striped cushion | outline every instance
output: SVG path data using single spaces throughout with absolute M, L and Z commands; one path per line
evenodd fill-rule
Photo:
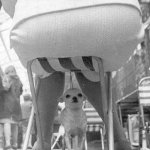
M 147 78 L 142 79 L 139 86 L 138 91 L 139 89 L 139 100 L 140 104 L 147 106 L 150 106 L 150 78 L 149 77 L 145 77 Z

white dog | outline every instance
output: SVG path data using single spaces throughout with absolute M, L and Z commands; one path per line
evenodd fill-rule
M 68 149 L 69 150 L 71 150 L 71 138 L 73 141 L 73 146 L 75 150 L 83 150 L 85 145 L 86 134 L 86 130 L 87 120 L 86 115 L 82 108 L 83 104 L 83 102 L 86 98 L 86 97 L 79 89 L 73 88 L 68 90 L 67 90 L 63 96 L 60 99 L 65 102 L 65 107 L 62 111 L 60 116 L 61 122 L 64 127 L 65 131 L 65 139 L 66 145 Z

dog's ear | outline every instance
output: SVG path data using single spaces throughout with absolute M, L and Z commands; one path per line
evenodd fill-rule
M 63 95 L 59 97 L 58 102 L 62 103 L 63 101 L 64 103 L 64 95 Z

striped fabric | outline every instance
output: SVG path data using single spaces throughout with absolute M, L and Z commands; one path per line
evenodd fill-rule
M 139 91 L 139 100 L 140 104 L 144 105 L 145 106 L 150 106 L 150 78 L 147 78 L 147 77 L 141 81 L 138 89 Z
M 86 114 L 87 118 L 87 132 L 99 132 L 101 127 L 102 129 L 104 125 L 104 124 L 102 120 L 99 116 L 95 109 L 93 108 L 85 108 L 84 110 Z
M 56 71 L 66 72 L 69 71 L 94 71 L 98 72 L 97 62 L 96 62 L 95 58 L 90 56 L 91 57 L 81 57 L 77 56 L 79 57 L 57 58 L 58 59 L 54 58 L 49 58 L 45 57 L 41 58 L 36 58 L 38 59 L 34 60 L 33 65 L 38 64 L 39 69 L 41 67 L 42 67 L 44 71 L 48 73 L 52 73 Z

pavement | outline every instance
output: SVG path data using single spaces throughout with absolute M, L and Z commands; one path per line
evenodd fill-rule
M 103 150 L 102 147 L 101 142 L 97 140 L 95 141 L 91 141 L 93 142 L 88 143 L 88 150 Z M 108 148 L 106 144 L 104 146 L 105 150 L 108 150 Z

